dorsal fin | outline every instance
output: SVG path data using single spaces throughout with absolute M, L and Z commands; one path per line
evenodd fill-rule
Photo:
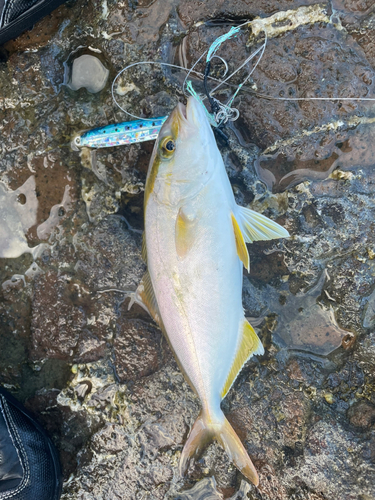
M 237 206 L 238 210 L 238 222 L 242 230 L 246 242 L 250 243 L 254 241 L 275 239 L 280 238 L 290 237 L 290 236 L 287 230 L 275 222 L 263 215 L 245 207 Z
M 243 263 L 245 268 L 249 271 L 250 265 L 250 261 L 248 251 L 246 245 L 245 240 L 240 227 L 233 213 L 231 215 L 232 222 L 235 238 L 237 253 L 239 258 Z
M 241 335 L 237 352 L 228 376 L 221 393 L 222 400 L 226 396 L 237 376 L 248 359 L 255 354 L 260 355 L 264 355 L 264 349 L 262 344 L 256 333 L 247 320 L 244 317 L 240 323 Z

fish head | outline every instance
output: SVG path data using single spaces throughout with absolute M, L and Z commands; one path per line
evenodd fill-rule
M 149 167 L 145 193 L 145 204 L 152 191 L 157 197 L 159 202 L 177 206 L 184 199 L 195 196 L 207 183 L 214 171 L 220 153 L 217 147 L 214 135 L 202 104 L 195 97 L 190 97 L 186 106 L 179 103 L 168 118 L 161 129 L 155 145 Z

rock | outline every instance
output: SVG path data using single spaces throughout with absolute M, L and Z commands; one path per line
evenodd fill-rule
M 374 462 L 375 348 L 373 301 L 375 282 L 374 183 L 374 105 L 369 101 L 286 101 L 288 97 L 374 97 L 375 39 L 371 1 L 335 0 L 329 5 L 308 0 L 252 1 L 140 0 L 136 2 L 78 2 L 64 4 L 16 40 L 5 45 L 0 63 L 1 109 L 0 180 L 1 233 L 0 244 L 0 382 L 26 403 L 50 434 L 60 453 L 64 476 L 63 500 L 215 498 L 265 500 L 371 499 L 375 496 Z M 227 128 L 228 142 L 219 144 L 237 201 L 272 218 L 287 228 L 292 237 L 282 241 L 257 242 L 249 246 L 251 268 L 244 278 L 244 306 L 265 345 L 265 355 L 249 359 L 221 405 L 259 471 L 260 488 L 247 484 L 217 443 L 213 443 L 191 465 L 185 478 L 179 478 L 178 464 L 185 441 L 201 406 L 183 377 L 162 334 L 145 311 L 135 306 L 128 312 L 129 294 L 135 290 L 146 268 L 141 258 L 143 219 L 143 191 L 153 143 L 79 153 L 70 149 L 71 138 L 80 131 L 127 119 L 113 104 L 109 82 L 128 64 L 139 61 L 163 61 L 190 67 L 217 37 L 227 32 L 230 25 L 257 20 L 218 51 L 233 72 L 262 41 L 261 26 L 267 26 L 268 40 L 265 54 L 234 103 L 241 116 Z M 180 88 L 187 72 L 142 65 L 123 72 L 114 89 L 120 105 L 135 115 L 167 114 L 177 101 L 185 99 Z M 210 74 L 221 77 L 224 63 L 214 58 Z M 255 60 L 231 79 L 238 86 Z M 64 85 L 64 68 L 73 69 L 70 82 L 75 90 Z M 215 95 L 223 101 L 231 97 L 233 86 Z M 199 79 L 190 75 L 195 89 L 202 89 Z
M 160 332 L 156 332 L 156 328 L 138 320 L 131 320 L 121 317 L 117 323 L 118 330 L 114 344 L 114 351 L 116 371 L 121 382 L 138 379 L 152 374 L 160 368 L 163 357 L 160 349 L 161 343 Z
M 359 402 L 354 405 L 349 409 L 348 414 L 349 420 L 352 425 L 359 428 L 363 430 L 367 430 L 375 425 L 375 406 L 370 404 L 366 402 Z

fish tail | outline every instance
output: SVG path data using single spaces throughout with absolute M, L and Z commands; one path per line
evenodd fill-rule
M 202 410 L 199 415 L 192 428 L 181 455 L 179 467 L 181 476 L 185 474 L 191 459 L 200 456 L 201 454 L 211 441 L 215 439 L 221 444 L 230 459 L 246 478 L 251 481 L 254 485 L 258 486 L 259 482 L 259 478 L 256 470 L 247 452 L 238 436 L 220 409 L 219 418 L 212 419 L 208 413 Z

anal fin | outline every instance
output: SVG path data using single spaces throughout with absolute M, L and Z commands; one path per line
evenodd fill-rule
M 237 253 L 239 258 L 243 263 L 244 267 L 249 271 L 250 265 L 250 261 L 248 252 L 245 240 L 240 227 L 235 217 L 232 212 L 231 216 L 232 222 L 235 238 Z
M 248 359 L 253 355 L 264 355 L 264 348 L 258 336 L 245 317 L 240 323 L 241 335 L 236 355 L 229 372 L 228 376 L 221 393 L 222 400 L 226 396 L 237 376 Z

